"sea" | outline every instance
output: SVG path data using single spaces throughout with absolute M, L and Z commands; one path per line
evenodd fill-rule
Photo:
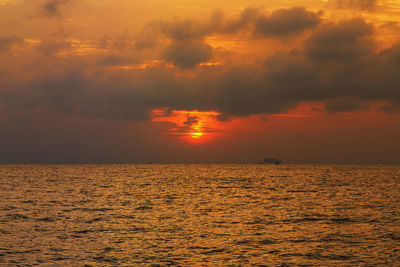
M 179 164 L 124 164 L 120 165 L 0 165 L 0 266 L 283 266 L 400 266 L 400 165 L 308 165 L 285 164 L 278 165 L 248 164 Z

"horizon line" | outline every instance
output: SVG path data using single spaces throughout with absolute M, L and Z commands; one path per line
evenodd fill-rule
M 0 162 L 0 165 L 201 165 L 205 164 L 216 165 L 269 165 L 276 165 L 272 163 L 252 162 L 177 162 L 159 162 L 145 161 L 141 162 L 139 161 L 135 162 L 130 162 Z M 337 162 L 314 162 L 311 161 L 307 162 L 281 162 L 279 165 L 336 165 L 400 165 L 400 162 Z

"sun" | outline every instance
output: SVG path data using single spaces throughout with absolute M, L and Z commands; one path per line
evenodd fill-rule
M 222 124 L 217 118 L 221 113 L 215 111 L 181 110 L 177 110 L 169 111 L 166 109 L 156 109 L 152 111 L 152 122 L 168 122 L 173 123 L 176 127 L 169 129 L 168 134 L 182 138 L 187 141 L 191 143 L 199 143 L 209 139 L 212 136 L 219 132 Z
M 192 132 L 188 134 L 192 137 L 191 138 L 195 139 L 199 139 L 205 134 L 202 132 Z

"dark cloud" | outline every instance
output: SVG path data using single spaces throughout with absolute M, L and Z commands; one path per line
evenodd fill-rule
M 56 58 L 47 58 L 54 61 L 54 65 L 67 64 L 59 66 L 53 70 L 43 66 L 42 75 L 22 81 L 9 81 L 8 85 L 13 84 L 13 88 L 7 89 L 6 85 L 0 88 L 0 103 L 6 113 L 15 113 L 39 110 L 55 111 L 71 116 L 87 118 L 97 118 L 113 121 L 129 121 L 148 120 L 151 110 L 158 108 L 168 108 L 168 110 L 213 110 L 223 113 L 220 119 L 257 114 L 278 114 L 296 106 L 300 102 L 314 101 L 325 102 L 327 110 L 331 112 L 359 110 L 372 101 L 388 101 L 393 105 L 400 105 L 400 94 L 398 88 L 400 81 L 400 45 L 395 45 L 382 51 L 377 51 L 371 39 L 373 32 L 372 27 L 361 18 L 322 24 L 315 28 L 304 42 L 303 46 L 295 50 L 281 50 L 268 57 L 263 65 L 251 64 L 247 65 L 233 64 L 214 67 L 201 67 L 191 70 L 192 75 L 176 75 L 176 70 L 161 64 L 136 71 L 108 71 L 101 67 L 140 62 L 122 53 L 111 53 L 100 57 L 90 65 L 85 58 L 73 58 L 74 65 Z M 205 43 L 203 34 L 198 34 L 200 26 L 192 23 L 183 23 L 178 25 L 168 26 L 166 32 L 170 40 L 162 55 L 165 60 L 181 68 L 194 68 L 197 64 L 210 60 L 212 53 L 212 48 Z
M 243 116 L 261 113 L 279 113 L 284 112 L 303 101 L 321 101 L 326 103 L 327 112 L 347 112 L 367 108 L 370 101 L 383 101 L 387 100 L 393 103 L 400 103 L 400 95 L 396 84 L 400 84 L 400 46 L 396 45 L 381 52 L 377 52 L 373 40 L 373 28 L 362 19 L 353 19 L 330 24 L 325 24 L 314 30 L 309 38 L 304 42 L 304 50 L 280 51 L 267 58 L 263 69 L 247 67 L 239 69 L 238 68 L 222 73 L 219 79 L 216 91 L 220 92 L 214 98 L 216 110 L 235 116 Z
M 230 34 L 242 31 L 249 31 L 256 36 L 268 38 L 275 37 L 284 37 L 298 34 L 319 24 L 321 20 L 322 11 L 316 12 L 307 11 L 304 7 L 294 7 L 286 9 L 279 9 L 274 11 L 270 14 L 266 14 L 263 10 L 259 8 L 250 7 L 242 11 L 238 18 L 223 21 L 218 27 L 217 32 Z
M 306 53 L 310 59 L 318 61 L 339 61 L 337 60 L 352 61 L 370 52 L 372 43 L 371 37 L 372 31 L 372 26 L 360 18 L 351 19 L 351 20 L 342 21 L 338 23 L 331 23 L 325 24 L 312 33 L 311 37 L 306 42 Z
M 344 96 L 339 98 L 333 99 L 326 101 L 326 108 L 327 112 L 331 113 L 340 112 L 349 112 L 359 110 L 368 109 L 369 105 L 364 101 L 358 98 Z
M 369 90 L 368 91 L 371 97 L 384 96 L 388 100 L 395 104 L 400 104 L 400 91 L 398 90 L 398 86 L 400 83 L 400 44 L 396 44 L 389 48 L 382 51 L 378 54 L 377 59 L 373 63 L 371 67 L 374 71 L 368 74 L 370 75 L 365 77 L 366 82 L 370 82 Z
M 306 92 L 303 90 L 302 92 L 297 92 L 296 88 L 302 89 L 303 88 L 315 88 L 318 84 L 318 70 L 314 68 L 309 64 L 301 51 L 295 50 L 290 51 L 279 51 L 268 58 L 265 62 L 266 71 L 265 72 L 265 77 L 270 87 L 281 94 L 287 94 L 287 98 L 292 94 L 297 95 L 301 93 L 304 98 Z
M 390 64 L 400 66 L 400 44 L 397 44 L 381 52 L 380 57 L 381 55 L 382 59 L 386 61 Z
M 177 21 L 170 23 L 163 23 L 162 27 L 164 34 L 169 38 L 176 41 L 188 41 L 201 39 L 212 31 L 207 26 L 199 23 L 193 20 L 184 20 L 182 21 Z
M 168 62 L 172 62 L 176 66 L 183 69 L 187 68 L 191 68 L 195 67 L 198 63 L 207 62 L 211 58 L 212 54 L 212 47 L 201 41 L 192 41 L 190 42 L 175 42 L 168 46 L 165 50 L 163 54 L 163 59 Z
M 371 11 L 375 10 L 378 6 L 378 0 L 331 0 L 330 3 L 331 5 L 332 3 L 334 7 L 339 8 L 351 8 L 355 9 Z
M 147 24 L 137 36 L 135 44 L 136 48 L 152 48 L 159 42 L 161 38 L 167 38 L 170 40 L 170 44 L 165 47 L 161 57 L 167 62 L 171 62 L 176 66 L 183 69 L 189 68 L 193 68 L 200 63 L 208 61 L 212 55 L 212 47 L 205 42 L 204 38 L 210 31 L 207 25 L 191 20 L 179 20 L 172 22 L 166 22 L 160 21 Z
M 266 37 L 285 36 L 296 34 L 300 33 L 307 29 L 313 28 L 321 22 L 320 16 L 322 15 L 322 12 L 315 13 L 308 11 L 304 8 L 300 7 L 295 7 L 288 9 L 280 9 L 273 12 L 268 16 L 262 15 L 255 19 L 255 28 L 256 34 Z
M 61 15 L 60 11 L 61 7 L 69 3 L 72 0 L 47 0 L 43 3 L 42 8 L 43 14 L 49 17 L 52 17 Z
M 221 29 L 223 33 L 235 33 L 242 30 L 247 28 L 248 26 L 253 24 L 260 16 L 264 16 L 262 10 L 259 8 L 249 7 L 244 10 L 240 14 L 239 18 L 229 20 L 225 22 L 221 23 L 220 28 Z
M 200 22 L 193 20 L 154 21 L 145 25 L 136 37 L 135 48 L 154 48 L 164 38 L 168 39 L 171 43 L 165 49 L 163 53 L 163 57 L 166 61 L 174 63 L 177 67 L 184 68 L 193 68 L 200 63 L 205 62 L 211 58 L 212 53 L 212 49 L 205 41 L 205 37 L 214 34 L 233 34 L 243 31 L 251 32 L 251 35 L 268 38 L 273 37 L 282 37 L 291 36 L 302 32 L 307 29 L 311 29 L 320 23 L 321 12 L 316 13 L 308 11 L 304 8 L 297 7 L 288 9 L 280 9 L 271 13 L 268 17 L 260 8 L 246 8 L 236 19 L 226 19 L 224 15 L 221 11 L 215 11 L 207 22 Z
M 208 35 L 215 34 L 233 34 L 242 31 L 252 31 L 258 36 L 269 37 L 282 36 L 286 36 L 300 33 L 307 29 L 313 28 L 321 22 L 322 11 L 316 12 L 307 11 L 304 7 L 295 7 L 287 9 L 279 9 L 274 11 L 268 15 L 259 8 L 248 7 L 241 12 L 237 18 L 229 19 L 220 11 L 214 11 L 209 20 L 205 22 L 200 22 L 193 20 L 157 21 L 146 24 L 136 38 L 137 46 L 154 46 L 162 35 L 170 39 L 178 41 L 201 39 Z
M 154 47 L 163 38 L 167 38 L 173 41 L 177 42 L 181 42 L 197 40 L 201 40 L 207 35 L 213 31 L 206 24 L 202 24 L 194 20 L 176 20 L 171 22 L 167 21 L 154 21 L 147 24 L 141 30 L 136 37 L 135 44 L 136 48 L 141 48 Z

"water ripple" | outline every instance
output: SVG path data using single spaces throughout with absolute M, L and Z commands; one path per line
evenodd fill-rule
M 254 165 L 150 165 L 0 165 L 0 266 L 183 266 L 400 266 L 400 218 L 397 213 L 400 200 L 400 166 L 375 165 L 288 165 L 284 166 Z

